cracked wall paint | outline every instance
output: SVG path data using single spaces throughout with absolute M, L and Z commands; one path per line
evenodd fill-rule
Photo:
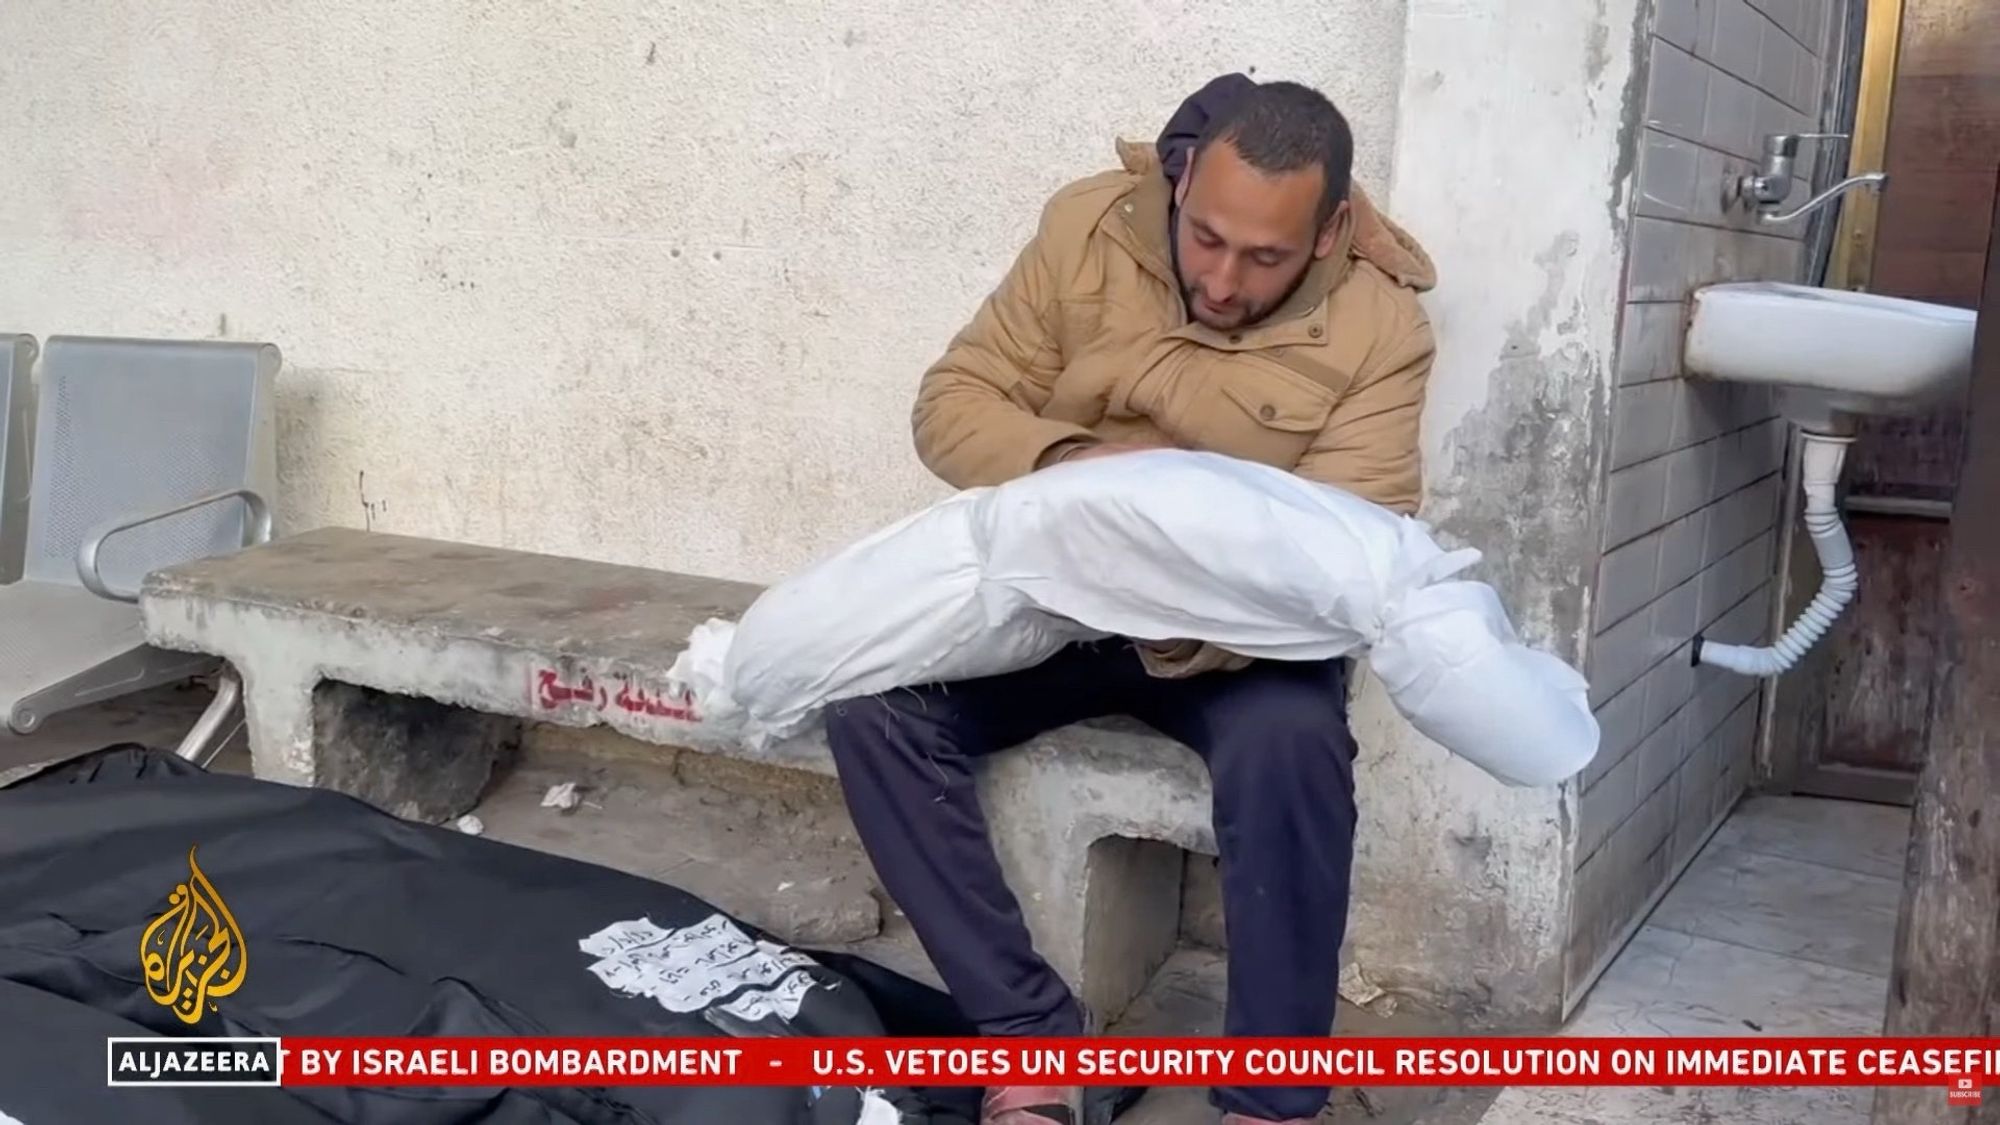
M 1634 90 L 1632 45 L 1643 38 L 1639 0 L 1611 0 L 1553 10 L 1527 0 L 1410 0 L 1391 212 L 1421 237 L 1439 265 L 1440 285 L 1426 300 L 1441 344 L 1424 421 L 1428 518 L 1444 540 L 1477 546 L 1486 554 L 1476 573 L 1499 590 L 1526 639 L 1581 665 L 1595 565 L 1601 466 L 1608 434 L 1607 373 L 1614 350 L 1625 235 L 1624 194 Z M 1384 987 L 1413 991 L 1504 1024 L 1547 1026 L 1560 1015 L 1575 796 L 1568 789 L 1511 790 L 1493 786 L 1395 720 L 1379 687 L 1369 682 L 1354 708 L 1362 759 L 1363 819 L 1358 844 L 1351 952 Z

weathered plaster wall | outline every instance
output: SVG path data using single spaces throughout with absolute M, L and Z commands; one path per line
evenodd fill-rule
M 129 0 L 15 0 L 0 7 L 0 103 L 11 108 L 0 123 L 0 330 L 256 338 L 283 347 L 282 528 L 341 523 L 764 581 L 942 494 L 911 453 L 907 415 L 916 378 L 1011 261 L 1046 195 L 1064 181 L 1114 165 L 1116 136 L 1151 137 L 1182 97 L 1216 74 L 1242 69 L 1320 83 L 1355 119 L 1367 182 L 1387 179 L 1401 53 L 1402 5 L 1371 0 L 1281 0 L 1247 9 L 1221 2 L 922 4 L 590 0 L 569 4 L 362 0 L 287 5 L 195 0 L 166 9 Z
M 1637 0 L 1551 6 L 1544 0 L 1377 0 L 936 6 L 859 3 L 715 5 L 603 0 L 564 6 L 344 0 L 310 6 L 195 0 L 168 17 L 131 0 L 19 0 L 4 6 L 0 182 L 0 329 L 259 339 L 284 347 L 281 509 L 287 530 L 337 523 L 765 581 L 941 494 L 910 454 L 906 417 L 916 376 L 1005 268 L 1048 190 L 1111 162 L 1114 135 L 1150 136 L 1181 96 L 1217 72 L 1244 68 L 1321 84 L 1357 123 L 1361 175 L 1435 255 L 1444 280 L 1428 300 L 1442 341 L 1427 428 L 1431 515 L 1448 537 L 1477 545 L 1528 638 L 1580 662 L 1587 624 L 1632 136 L 1624 130 Z M 1564 791 L 1508 792 L 1414 736 L 1368 685 L 1355 715 L 1366 758 L 1352 951 L 1381 982 L 1530 1018 L 1558 1007 L 1575 798 Z
M 1476 573 L 1499 589 L 1524 637 L 1577 664 L 1584 660 L 1608 419 L 1607 401 L 1629 201 L 1634 61 L 1640 19 L 1637 0 L 1554 6 L 1530 0 L 1411 0 L 1391 208 L 1422 237 L 1439 264 L 1440 284 L 1428 301 L 1441 346 L 1424 429 L 1430 491 L 1425 513 L 1445 538 L 1479 547 L 1487 556 Z M 1407 731 L 1372 684 L 1357 707 L 1357 730 L 1368 755 L 1353 937 L 1356 958 L 1381 983 L 1417 987 L 1510 1021 L 1547 1022 L 1560 1010 L 1575 798 L 1570 789 L 1507 790 Z

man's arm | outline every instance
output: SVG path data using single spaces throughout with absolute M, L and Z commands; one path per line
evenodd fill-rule
M 1053 382 L 1061 372 L 1063 357 L 1047 323 L 1058 290 L 1052 259 L 1047 209 L 1037 232 L 996 289 L 984 301 L 968 325 L 954 337 L 943 356 L 923 375 L 913 411 L 915 444 L 921 461 L 941 479 L 960 489 L 999 484 L 1028 474 L 1050 459 L 1096 441 L 1087 427 L 1037 416 L 1049 399 Z
M 1428 320 L 1420 318 L 1390 345 L 1382 357 L 1357 376 L 1357 383 L 1340 401 L 1329 420 L 1294 470 L 1298 475 L 1340 488 L 1403 514 L 1415 513 L 1421 499 L 1422 483 L 1419 426 L 1435 350 L 1434 335 Z

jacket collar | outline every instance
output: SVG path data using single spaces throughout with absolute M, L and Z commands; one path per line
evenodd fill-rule
M 1155 155 L 1135 145 L 1120 145 L 1127 169 L 1140 174 L 1136 183 L 1107 225 L 1107 233 L 1146 269 L 1181 293 L 1181 287 L 1173 263 L 1174 186 L 1160 170 Z M 1351 268 L 1355 207 L 1348 208 L 1331 253 L 1313 263 L 1300 285 L 1279 307 L 1250 330 L 1296 320 L 1323 307 L 1329 295 L 1345 280 Z

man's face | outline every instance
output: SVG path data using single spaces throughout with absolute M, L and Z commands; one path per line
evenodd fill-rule
M 1184 174 L 1175 191 L 1179 209 L 1176 231 L 1179 277 L 1192 317 L 1212 329 L 1230 330 L 1258 322 L 1283 303 L 1297 287 L 1314 261 L 1331 253 L 1346 203 L 1323 225 L 1316 220 L 1325 175 L 1317 165 L 1289 173 L 1268 174 L 1247 164 L 1227 141 L 1217 141 L 1204 150 Z

